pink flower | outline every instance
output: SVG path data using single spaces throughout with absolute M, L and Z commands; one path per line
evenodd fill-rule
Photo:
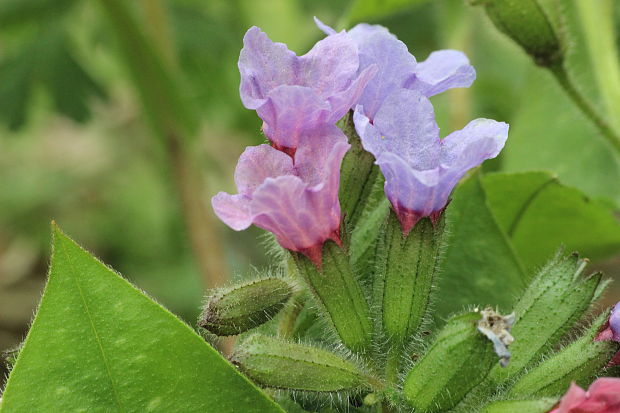
M 261 145 L 247 148 L 240 158 L 235 171 L 235 182 L 239 193 L 234 195 L 221 192 L 211 199 L 214 211 L 222 221 L 236 231 L 244 230 L 252 224 L 274 233 L 281 247 L 304 254 L 320 267 L 322 245 L 329 238 L 340 244 L 341 211 L 338 197 L 341 161 L 350 146 L 342 132 L 336 126 L 326 125 L 321 128 L 301 135 L 300 140 L 303 144 L 299 146 L 294 161 L 290 156 L 268 145 Z
M 572 383 L 568 391 L 561 400 L 557 408 L 556 408 L 549 413 L 620 413 L 620 379 L 616 378 L 600 378 L 593 383 L 587 391 L 585 391 L 574 383 Z

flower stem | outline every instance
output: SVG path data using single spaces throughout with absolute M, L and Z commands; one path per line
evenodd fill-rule
M 591 104 L 577 87 L 568 74 L 565 65 L 559 63 L 548 68 L 568 95 L 584 114 L 592 121 L 602 134 L 612 146 L 618 155 L 620 155 L 620 136 L 613 128 L 597 111 L 595 107 Z

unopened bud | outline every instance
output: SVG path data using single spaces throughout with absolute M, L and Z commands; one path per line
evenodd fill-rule
M 354 126 L 352 113 L 350 112 L 344 117 L 339 125 L 347 137 L 351 146 L 344 158 L 341 168 L 341 173 L 339 197 L 342 211 L 345 218 L 345 227 L 352 229 L 356 226 L 358 221 L 361 216 L 366 202 L 371 193 L 374 181 L 380 176 L 378 167 L 374 164 L 375 160 L 374 156 L 365 150 L 362 145 L 361 140 L 356 131 Z
M 380 385 L 354 363 L 326 350 L 306 345 L 288 342 L 275 338 L 256 334 L 250 337 L 236 348 L 230 360 L 235 364 L 249 377 L 256 382 L 266 387 L 278 388 L 314 392 L 331 392 L 354 391 L 364 389 L 370 390 Z
M 201 314 L 198 325 L 219 336 L 227 336 L 240 334 L 253 328 L 257 327 L 270 320 L 281 310 L 294 293 L 295 289 L 290 283 L 281 278 L 270 277 L 223 289 L 217 290 L 212 296 L 208 298 L 202 314 Z
M 549 67 L 559 63 L 563 60 L 563 46 L 560 38 L 542 7 L 537 0 L 470 0 L 470 3 L 476 5 L 480 4 L 484 6 L 489 17 L 498 29 L 507 35 L 518 44 L 541 66 Z
M 601 274 L 596 274 L 587 278 L 580 276 L 585 266 L 585 261 L 574 254 L 566 258 L 559 256 L 555 258 L 541 270 L 528 287 L 514 309 L 516 318 L 510 333 L 517 339 L 511 347 L 512 357 L 510 363 L 504 368 L 497 366 L 489 373 L 489 377 L 495 384 L 500 384 L 520 373 L 525 368 L 538 360 L 540 356 L 557 344 L 561 339 L 587 311 L 591 304 L 601 280 Z
M 427 352 L 413 367 L 408 373 L 403 389 L 405 397 L 416 411 L 427 412 L 438 412 L 448 410 L 457 404 L 471 389 L 482 381 L 492 366 L 497 361 L 492 344 L 484 335 L 477 331 L 477 324 L 480 319 L 480 312 L 471 312 L 451 319 L 441 331 Z

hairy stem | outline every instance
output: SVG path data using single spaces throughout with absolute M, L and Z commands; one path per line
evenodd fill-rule
M 548 68 L 568 95 L 584 114 L 592 121 L 602 134 L 612 146 L 618 155 L 620 155 L 620 136 L 613 128 L 597 111 L 595 107 L 591 104 L 577 87 L 568 74 L 564 64 L 560 63 Z

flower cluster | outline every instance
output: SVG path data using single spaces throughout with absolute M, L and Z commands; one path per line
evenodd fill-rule
M 340 165 L 349 146 L 344 135 L 334 124 L 351 109 L 355 109 L 354 122 L 364 148 L 373 154 L 386 179 L 385 192 L 401 222 L 404 233 L 408 233 L 421 217 L 436 219 L 447 204 L 453 188 L 467 171 L 499 153 L 506 140 L 508 125 L 485 119 L 475 120 L 464 128 L 441 139 L 429 98 L 450 88 L 469 86 L 475 78 L 475 71 L 463 53 L 451 50 L 434 51 L 425 62 L 418 63 L 407 47 L 384 27 L 361 24 L 348 31 L 337 32 L 316 19 L 317 25 L 328 35 L 303 56 L 297 56 L 283 44 L 273 42 L 256 26 L 247 31 L 239 60 L 241 79 L 240 92 L 243 105 L 255 111 L 263 121 L 263 131 L 272 144 L 248 148 L 241 157 L 234 175 L 239 194 L 218 193 L 212 201 L 216 214 L 233 229 L 242 230 L 253 224 L 274 233 L 282 247 L 305 254 L 319 265 L 321 245 L 328 239 L 339 241 L 341 216 L 338 198 Z

